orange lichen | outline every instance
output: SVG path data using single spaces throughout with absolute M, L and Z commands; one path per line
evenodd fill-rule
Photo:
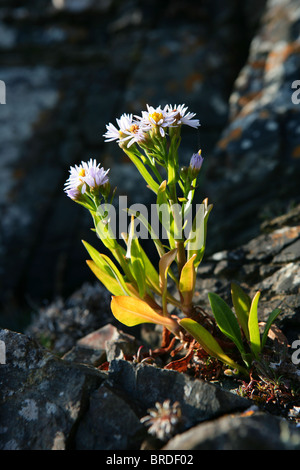
M 262 119 L 268 119 L 270 116 L 270 112 L 268 110 L 264 109 L 260 111 L 259 116 Z
M 218 147 L 222 148 L 220 149 L 225 149 L 229 143 L 229 142 L 233 140 L 237 140 L 241 137 L 242 133 L 242 128 L 240 127 L 236 127 L 238 128 L 233 129 L 229 134 L 218 142 Z
M 266 61 L 263 59 L 259 60 L 256 60 L 252 62 L 251 63 L 251 67 L 254 69 L 261 69 L 265 67 L 265 65 Z
M 193 72 L 195 73 L 190 74 L 185 80 L 184 84 L 186 91 L 191 92 L 194 90 L 195 86 L 196 85 L 203 82 L 203 76 L 202 74 L 198 72 Z
M 240 97 L 238 102 L 241 107 L 245 106 L 250 102 L 256 99 L 261 97 L 262 93 L 261 91 L 254 91 L 256 92 L 251 92 L 247 94 Z
M 283 231 L 279 231 L 275 233 L 271 234 L 271 237 L 274 245 L 275 245 L 281 242 L 281 240 L 287 239 L 290 240 L 296 239 L 299 235 L 300 233 L 300 226 L 294 226 L 296 227 L 291 227 L 287 230 Z
M 267 72 L 273 69 L 273 68 L 286 61 L 289 56 L 293 54 L 300 54 L 300 45 L 298 41 L 294 41 L 294 42 L 287 44 L 286 46 L 279 49 L 276 49 L 270 52 L 266 64 L 266 70 Z
M 241 416 L 244 417 L 248 417 L 253 415 L 254 414 L 254 410 L 249 410 L 243 413 L 242 414 Z
M 300 145 L 296 146 L 293 150 L 292 155 L 293 158 L 300 158 Z

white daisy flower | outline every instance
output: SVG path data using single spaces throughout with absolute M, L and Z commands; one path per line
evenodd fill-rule
M 65 188 L 65 193 L 66 191 L 67 196 L 74 200 L 78 199 L 80 195 L 80 191 L 76 188 Z
M 84 178 L 85 183 L 87 183 L 90 188 L 97 188 L 104 185 L 108 183 L 109 179 L 107 175 L 110 169 L 106 170 L 105 169 L 101 167 L 100 162 L 98 165 L 95 159 L 94 160 L 90 159 L 90 160 L 87 164 L 88 168 L 86 174 Z
M 187 125 L 191 127 L 196 128 L 200 126 L 200 123 L 198 119 L 193 119 L 193 117 L 197 114 L 189 112 L 187 114 L 188 107 L 187 107 L 183 104 L 179 105 L 174 105 L 176 106 L 168 105 L 167 108 L 168 112 L 172 113 L 173 117 L 175 114 L 175 121 L 177 125 Z
M 152 128 L 156 128 L 159 129 L 160 135 L 165 138 L 165 128 L 171 127 L 175 120 L 176 113 L 169 112 L 166 106 L 163 110 L 160 106 L 156 108 L 152 107 L 147 104 L 147 111 L 142 111 L 142 117 L 137 116 L 135 117 L 141 121 L 141 127 L 144 131 L 148 131 Z
M 116 119 L 119 128 L 117 128 L 111 123 L 107 124 L 106 126 L 107 132 L 103 135 L 106 139 L 105 138 L 105 142 L 109 142 L 115 140 L 117 140 L 117 142 L 121 142 L 122 138 L 122 135 L 130 128 L 133 123 L 133 118 L 132 114 L 124 114 L 118 119 Z
M 123 142 L 129 141 L 127 145 L 128 149 L 132 144 L 137 143 L 141 143 L 145 141 L 147 137 L 139 122 L 135 122 L 123 133 L 127 136 L 121 138 L 120 141 Z
M 127 145 L 128 149 L 133 143 L 139 143 L 143 142 L 146 138 L 145 133 L 141 126 L 139 121 L 134 120 L 132 114 L 123 114 L 120 118 L 116 120 L 119 128 L 118 130 L 114 125 L 110 123 L 106 126 L 107 130 L 106 134 L 103 135 L 106 137 L 106 142 L 117 140 L 118 143 L 122 143 L 128 141 Z
M 79 166 L 75 164 L 75 166 L 70 168 L 69 173 L 70 171 L 70 175 L 65 185 L 65 192 L 69 195 L 73 194 L 74 195 L 75 195 L 77 190 L 79 194 L 80 193 L 83 194 L 86 192 L 86 183 L 84 179 L 86 175 L 86 172 L 88 168 L 86 162 L 82 162 Z M 78 193 L 77 196 L 79 195 Z
M 70 175 L 67 181 L 66 181 L 64 190 L 69 197 L 73 199 L 77 199 L 81 194 L 85 194 L 88 188 L 97 188 L 105 184 L 109 181 L 107 174 L 109 170 L 105 171 L 95 160 L 90 159 L 90 162 L 81 162 L 81 164 L 70 168 Z

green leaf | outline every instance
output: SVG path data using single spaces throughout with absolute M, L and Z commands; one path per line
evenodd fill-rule
M 195 261 L 196 268 L 200 263 L 204 255 L 206 243 L 207 225 L 208 218 L 211 211 L 214 205 L 207 205 L 207 199 L 203 200 L 204 209 L 201 204 L 198 210 L 193 221 L 191 231 L 186 242 L 187 246 L 188 254 L 188 258 L 190 258 L 195 254 L 197 255 Z
M 242 355 L 246 354 L 243 346 L 240 328 L 236 318 L 234 314 L 230 308 L 227 304 L 221 297 L 214 293 L 209 293 L 208 295 L 211 307 L 217 323 L 221 331 L 230 339 L 234 342 Z
M 101 209 L 101 205 L 97 210 L 97 214 L 93 214 L 93 219 L 96 232 L 98 236 L 102 242 L 109 250 L 113 251 L 117 245 L 117 241 L 116 241 L 111 229 L 110 224 L 106 223 L 102 220 L 104 217 L 102 207 Z
M 241 326 L 248 341 L 249 339 L 248 322 L 248 318 L 251 305 L 251 299 L 238 284 L 232 283 L 231 286 L 231 292 L 232 300 L 236 315 Z
M 261 348 L 262 350 L 266 342 L 269 330 L 271 326 L 281 312 L 281 309 L 277 308 L 276 307 L 271 313 L 267 321 L 263 334 L 261 342 Z
M 146 182 L 148 186 L 153 192 L 157 194 L 159 186 L 155 181 L 146 168 L 146 167 L 143 161 L 136 155 L 132 152 L 126 149 L 123 149 L 133 163 L 136 167 Z
M 141 246 L 137 237 L 134 240 L 134 244 L 136 244 L 138 248 L 139 254 L 141 258 L 143 267 L 143 276 L 148 287 L 154 292 L 159 295 L 161 295 L 161 290 L 159 284 L 159 274 L 150 261 L 147 255 Z M 128 234 L 122 233 L 122 236 L 126 244 L 128 240 Z
M 158 216 L 160 222 L 162 226 L 166 231 L 171 249 L 175 248 L 174 233 L 174 228 L 175 224 L 174 217 L 169 201 L 167 191 L 167 182 L 163 181 L 161 184 L 157 193 L 157 199 L 156 204 Z
M 92 259 L 98 267 L 102 268 L 104 264 L 104 261 L 102 255 L 93 247 L 87 242 L 83 240 L 82 242 Z
M 125 259 L 126 253 L 124 249 L 117 241 L 114 237 L 114 235 L 109 224 L 104 223 L 101 219 L 98 213 L 97 216 L 93 217 L 96 230 L 97 234 L 106 248 L 108 248 L 123 270 L 126 276 L 132 281 L 133 281 L 130 271 L 127 266 L 126 257 Z M 98 208 L 97 212 L 100 213 L 103 211 Z
M 189 178 L 186 178 L 185 184 L 183 188 L 182 187 L 183 192 L 186 196 L 185 197 L 186 201 L 184 201 L 183 206 L 183 213 L 185 218 L 187 219 L 188 214 L 191 212 L 192 208 L 192 204 L 194 197 L 196 186 L 196 178 L 192 181 L 189 180 Z
M 147 219 L 141 214 L 137 215 L 135 210 L 134 213 L 129 207 L 128 212 L 129 215 L 134 215 L 147 229 L 151 239 L 152 239 L 156 247 L 158 253 L 160 257 L 164 255 L 165 251 L 161 242 L 158 236 L 154 231 Z
M 140 246 L 137 238 L 132 239 L 131 254 L 131 261 L 130 265 L 132 266 L 132 271 L 135 279 L 138 286 L 140 297 L 143 298 L 145 294 L 146 290 L 146 286 L 145 267 L 142 255 L 140 250 Z
M 160 294 L 159 281 L 159 275 L 157 271 L 152 264 L 149 259 L 145 252 L 140 245 L 138 239 L 136 239 L 135 242 L 139 247 L 139 251 L 143 264 L 143 270 L 144 268 L 143 276 L 145 277 L 147 285 L 152 289 L 155 293 Z
M 258 321 L 258 303 L 260 296 L 260 290 L 255 295 L 252 301 L 250 309 L 248 322 L 249 338 L 251 351 L 254 353 L 255 357 L 257 357 L 261 350 L 261 344 L 259 328 Z
M 128 295 L 128 290 L 125 283 L 124 276 L 118 269 L 108 256 L 100 253 L 87 242 L 83 241 L 85 247 L 96 265 L 100 270 L 104 271 L 109 274 L 110 273 L 112 277 L 116 280 L 122 288 L 124 293 L 125 291 Z
M 182 213 L 182 209 L 181 205 L 175 202 L 175 203 L 170 206 L 170 208 L 173 218 L 172 216 L 171 234 L 173 239 L 177 241 L 182 240 L 183 234 Z M 175 244 L 176 246 L 176 241 Z
M 225 353 L 219 344 L 215 339 L 203 326 L 199 324 L 195 321 L 189 318 L 185 318 L 179 321 L 179 323 L 187 332 L 191 334 L 207 353 L 212 356 L 218 359 L 224 363 L 238 370 L 244 374 L 248 375 L 247 371 L 241 366 L 236 363 L 227 355 Z
M 182 269 L 181 272 L 179 284 L 179 289 L 182 295 L 184 300 L 184 304 L 188 305 L 191 303 L 193 296 L 195 287 L 196 277 L 196 270 L 194 264 L 195 259 L 197 255 L 195 253 L 185 264 Z
M 160 241 L 158 236 L 153 229 L 153 228 L 145 217 L 140 213 L 141 214 L 136 214 L 136 211 L 132 211 L 131 209 L 128 209 L 128 214 L 130 215 L 134 215 L 136 219 L 138 219 L 147 229 L 151 239 L 155 245 L 160 258 L 165 254 L 165 249 L 161 241 Z M 169 269 L 169 275 L 175 283 L 177 285 L 178 285 L 178 281 L 175 275 L 172 271 L 173 270 Z
M 111 272 L 111 270 L 104 267 L 101 267 L 91 260 L 87 260 L 86 262 L 87 264 L 91 270 L 100 281 L 107 289 L 110 292 L 114 295 L 126 295 L 128 291 L 124 289 L 119 282 Z
M 111 309 L 113 314 L 117 320 L 129 327 L 144 323 L 151 323 L 163 325 L 175 334 L 178 334 L 178 325 L 176 321 L 168 317 L 161 315 L 149 306 L 145 301 L 131 297 L 125 296 L 117 296 L 112 298 L 111 305 Z
M 126 257 L 129 261 L 128 260 L 128 265 L 132 275 L 138 287 L 139 293 L 141 298 L 145 297 L 146 289 L 145 268 L 139 242 L 135 234 L 134 225 L 134 217 L 132 214 L 131 219 L 130 231 L 129 235 L 124 233 L 123 237 L 127 245 Z

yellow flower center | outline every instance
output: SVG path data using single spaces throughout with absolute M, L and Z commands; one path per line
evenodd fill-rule
M 129 129 L 129 131 L 133 133 L 137 133 L 139 129 L 139 126 L 135 124 L 133 124 Z
M 79 177 L 84 176 L 85 176 L 85 169 L 83 168 L 81 168 L 78 173 Z
M 162 118 L 163 120 L 163 114 L 161 113 L 155 112 L 151 114 L 150 113 L 149 118 L 152 118 L 157 124 Z

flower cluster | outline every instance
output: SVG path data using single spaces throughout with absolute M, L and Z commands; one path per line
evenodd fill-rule
M 128 149 L 134 143 L 142 144 L 149 140 L 149 132 L 162 138 L 166 137 L 166 132 L 168 128 L 177 128 L 183 125 L 187 125 L 196 128 L 200 126 L 199 119 L 194 119 L 195 113 L 187 112 L 188 108 L 184 104 L 176 106 L 167 105 L 163 108 L 160 106 L 155 108 L 147 104 L 147 111 L 142 111 L 141 116 L 134 116 L 131 114 L 123 114 L 117 121 L 118 128 L 110 122 L 106 127 L 107 131 L 104 135 L 106 143 L 115 140 L 122 146 L 124 143 Z
M 91 159 L 87 162 L 81 162 L 81 164 L 70 168 L 70 175 L 67 181 L 66 181 L 64 190 L 71 199 L 76 200 L 86 193 L 90 193 L 103 187 L 109 183 L 109 179 L 107 175 L 110 170 L 105 170 L 94 160 Z

